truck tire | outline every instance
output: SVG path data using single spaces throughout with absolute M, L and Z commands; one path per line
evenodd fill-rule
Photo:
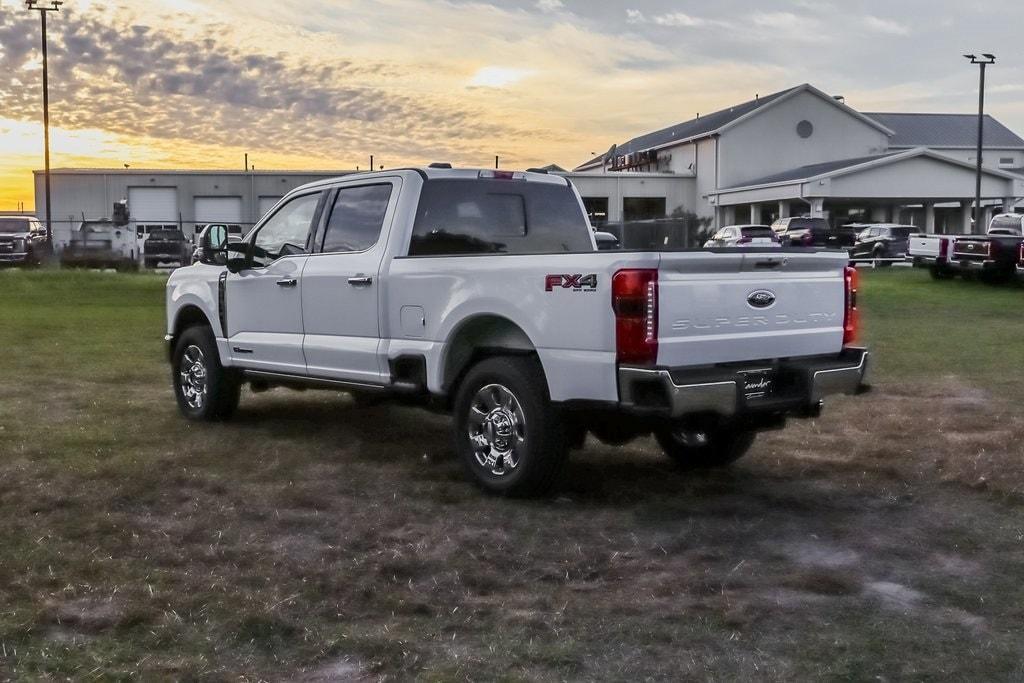
M 205 325 L 197 325 L 186 329 L 180 336 L 176 344 L 172 358 L 172 380 L 175 396 L 181 413 L 190 420 L 205 421 L 225 420 L 231 417 L 239 404 L 241 383 L 233 371 L 221 365 L 214 336 L 211 329 Z
M 663 451 L 678 464 L 687 468 L 705 468 L 724 467 L 739 459 L 747 452 L 755 440 L 756 432 L 752 430 L 735 428 L 728 425 L 712 429 L 688 429 L 675 425 L 656 430 L 655 437 Z
M 955 278 L 955 271 L 944 265 L 932 265 L 929 269 L 931 277 L 936 280 L 945 280 Z
M 530 497 L 542 495 L 552 489 L 566 459 L 568 448 L 562 416 L 551 404 L 543 371 L 536 357 L 490 357 L 473 366 L 460 383 L 455 397 L 453 423 L 456 452 L 470 476 L 486 491 L 507 496 Z

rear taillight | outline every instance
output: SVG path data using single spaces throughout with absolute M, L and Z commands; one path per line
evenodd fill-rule
M 950 240 L 946 238 L 940 238 L 939 255 L 940 258 L 948 258 L 949 250 Z
M 845 299 L 843 333 L 843 345 L 853 344 L 858 337 L 859 319 L 859 313 L 857 308 L 858 272 L 854 267 L 847 266 L 845 270 Z
M 658 269 L 624 269 L 616 272 L 612 280 L 612 302 L 616 323 L 616 345 L 617 361 L 621 363 L 652 365 L 656 363 L 658 347 Z
M 1019 250 L 1019 256 L 1018 260 L 1020 265 L 1024 267 L 1024 243 L 1022 243 Z
M 813 235 L 809 232 L 802 234 L 800 239 L 801 243 L 805 246 L 809 246 L 813 244 L 813 239 L 814 241 Z

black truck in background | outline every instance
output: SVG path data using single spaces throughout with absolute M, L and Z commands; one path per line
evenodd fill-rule
M 998 222 L 1002 216 L 998 216 L 991 222 L 987 235 L 966 235 L 957 237 L 954 242 L 951 263 L 965 277 L 977 276 L 983 281 L 995 284 L 1004 283 L 1012 279 L 1016 273 L 1024 241 L 1024 231 L 1021 220 Z
M 153 268 L 162 263 L 175 263 L 181 266 L 191 265 L 192 259 L 192 245 L 177 228 L 164 228 L 151 231 L 145 240 L 143 246 L 143 255 L 145 267 Z

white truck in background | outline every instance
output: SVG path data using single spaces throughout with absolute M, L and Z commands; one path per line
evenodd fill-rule
M 760 430 L 782 427 L 788 418 L 819 415 L 825 395 L 864 391 L 869 352 L 857 345 L 856 275 L 845 251 L 799 248 L 657 251 L 598 251 L 580 196 L 565 178 L 544 173 L 457 169 L 446 165 L 351 175 L 313 183 L 292 191 L 239 243 L 228 242 L 222 229 L 205 232 L 201 262 L 172 272 L 167 284 L 167 340 L 175 397 L 184 417 L 197 420 L 226 419 L 237 408 L 243 383 L 261 391 L 272 387 L 325 388 L 393 398 L 452 413 L 456 449 L 468 473 L 486 490 L 511 495 L 535 495 L 551 488 L 571 447 L 581 446 L 587 432 L 616 445 L 652 432 L 667 455 L 688 466 L 725 465 L 744 454 Z
M 906 259 L 915 267 L 921 267 L 928 268 L 933 278 L 938 279 L 947 279 L 955 275 L 955 269 L 951 266 L 951 261 L 956 235 L 932 234 L 910 234 L 908 241 Z

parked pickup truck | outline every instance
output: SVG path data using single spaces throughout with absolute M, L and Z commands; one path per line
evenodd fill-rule
M 113 268 L 124 271 L 137 269 L 134 247 L 135 243 L 134 233 L 123 226 L 114 223 L 109 219 L 83 221 L 70 231 L 60 253 L 60 262 L 64 267 Z
M 856 277 L 845 251 L 800 249 L 649 251 L 598 251 L 579 195 L 566 178 L 540 173 L 430 167 L 358 174 L 312 183 L 291 191 L 240 243 L 203 244 L 204 261 L 172 272 L 166 287 L 166 333 L 175 397 L 186 419 L 225 420 L 238 407 L 240 386 L 337 389 L 415 402 L 452 414 L 456 450 L 468 473 L 487 491 L 531 496 L 551 488 L 570 447 L 580 447 L 588 431 L 610 444 L 653 433 L 668 456 L 688 466 L 722 466 L 744 455 L 759 430 L 782 427 L 788 417 L 818 416 L 826 395 L 865 390 L 868 351 L 853 345 L 857 332 Z M 222 266 L 209 255 L 226 248 Z
M 162 263 L 175 263 L 182 266 L 190 264 L 193 249 L 191 243 L 187 241 L 181 231 L 177 229 L 156 229 L 148 234 L 143 244 L 144 263 L 146 267 L 153 268 Z
M 1019 251 L 1024 240 L 1019 229 L 996 227 L 991 227 L 986 235 L 965 235 L 957 236 L 953 248 L 953 260 L 962 274 L 966 277 L 978 276 L 984 281 L 997 284 L 1007 282 L 1014 277 Z
M 908 240 L 906 259 L 915 267 L 927 267 L 934 279 L 947 279 L 955 276 L 955 271 L 951 264 L 951 256 L 956 235 L 928 234 L 911 234 Z

